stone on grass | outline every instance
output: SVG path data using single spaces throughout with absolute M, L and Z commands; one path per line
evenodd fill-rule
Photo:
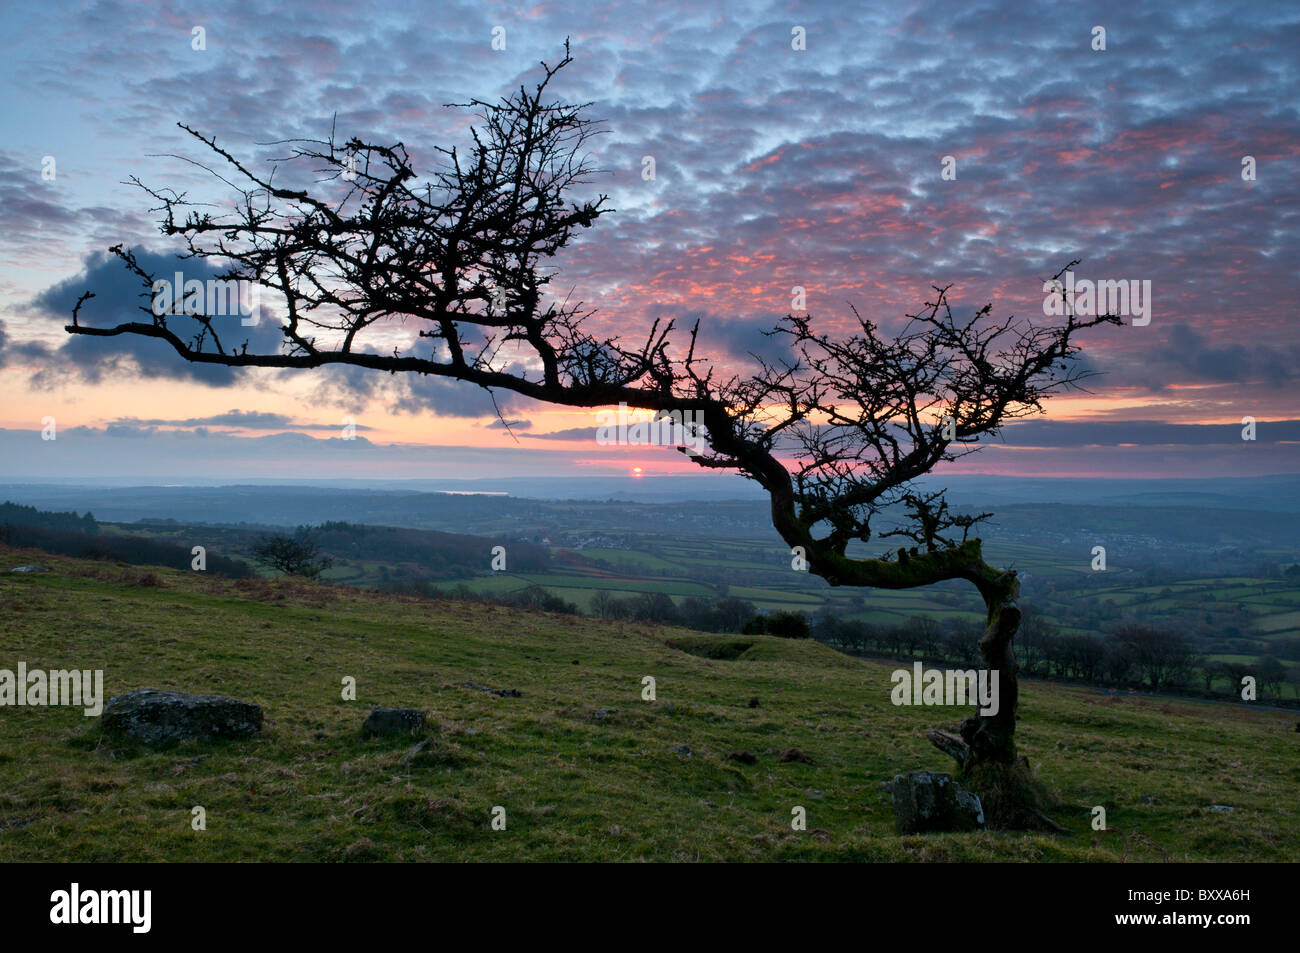
M 263 711 L 259 705 L 221 696 L 193 694 L 182 692 L 145 689 L 128 692 L 110 699 L 103 713 L 102 726 L 106 732 L 121 734 L 146 744 L 162 744 L 194 738 L 206 740 L 244 738 L 260 732 L 263 721 Z
M 363 725 L 363 731 L 370 735 L 392 736 L 399 735 L 413 735 L 423 728 L 425 721 L 424 712 L 416 709 L 388 707 L 376 707 L 367 717 Z
M 926 771 L 915 771 L 905 775 L 897 775 L 889 785 L 898 834 L 910 834 L 932 832 L 957 832 L 979 830 L 985 827 L 984 813 L 978 796 L 962 788 L 948 774 Z

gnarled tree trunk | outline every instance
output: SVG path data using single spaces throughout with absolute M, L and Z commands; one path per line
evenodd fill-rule
M 997 712 L 988 716 L 977 711 L 960 724 L 960 738 L 934 729 L 927 735 L 932 744 L 954 758 L 964 770 L 977 763 L 1012 764 L 1016 758 L 1015 733 L 1018 702 L 1018 666 L 1014 653 L 1014 638 L 1021 620 L 1021 612 L 1015 603 L 1020 589 L 1015 572 L 999 573 L 981 561 L 982 572 L 965 575 L 979 588 L 987 609 L 987 624 L 979 645 L 982 667 L 990 673 L 997 672 Z
M 976 714 L 964 720 L 959 731 L 962 739 L 967 745 L 974 760 L 1009 763 L 1015 759 L 1015 729 L 1018 700 L 1018 666 L 1014 657 L 1013 640 L 1021 618 L 1021 612 L 1012 600 L 989 606 L 989 620 L 984 634 L 978 645 L 984 668 L 998 674 L 998 711 L 991 715 Z

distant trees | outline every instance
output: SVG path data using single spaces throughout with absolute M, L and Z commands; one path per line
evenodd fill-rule
M 1017 640 L 1022 669 L 1026 674 L 1045 676 L 1051 674 L 1051 665 L 1056 653 L 1056 641 L 1059 635 L 1059 629 L 1035 610 L 1027 606 L 1022 608 L 1022 618 Z
M 551 566 L 551 553 L 547 547 L 527 542 L 421 529 L 331 521 L 327 521 L 312 530 L 317 546 L 343 559 L 408 564 L 418 569 L 418 574 L 428 579 L 441 580 L 469 578 L 489 567 L 489 546 L 498 543 L 506 545 L 508 558 L 507 567 L 510 572 L 544 572 Z
M 1212 692 L 1215 681 L 1224 675 L 1225 671 L 1222 663 L 1212 660 L 1205 660 L 1200 667 L 1200 674 L 1204 684 L 1204 688 L 1206 692 Z
M 1287 679 L 1287 667 L 1276 658 L 1270 655 L 1265 655 L 1255 667 L 1258 681 L 1273 698 L 1281 698 L 1282 688 Z
M 600 618 L 650 622 L 666 625 L 675 625 L 707 632 L 741 632 L 758 613 L 750 601 L 734 597 L 726 597 L 714 600 L 693 596 L 685 598 L 679 606 L 665 593 L 640 593 L 620 598 L 607 590 L 600 590 L 593 597 L 590 604 L 592 615 Z
M 8 525 L 87 534 L 99 534 L 98 525 L 90 511 L 80 517 L 74 512 L 53 512 L 40 510 L 35 507 L 6 501 L 0 505 L 0 525 Z
M 1141 683 L 1156 691 L 1184 682 L 1191 674 L 1196 658 L 1189 641 L 1179 634 L 1144 625 L 1125 625 L 1114 630 L 1112 638 Z
M 502 601 L 510 605 L 534 610 L 567 614 L 579 614 L 578 606 L 550 592 L 541 586 L 532 585 L 508 594 Z
M 1096 681 L 1101 671 L 1105 659 L 1106 647 L 1100 640 L 1088 635 L 1078 634 L 1059 636 L 1054 643 L 1058 660 L 1057 671 L 1060 676 L 1091 682 Z
M 1300 698 L 1300 666 L 1288 666 L 1270 653 L 1256 662 L 1233 662 L 1199 658 L 1188 638 L 1174 630 L 1134 624 L 1119 626 L 1106 636 L 1083 633 L 1065 633 L 1026 606 L 1020 631 L 1026 638 L 1020 649 L 1025 673 L 1045 678 L 1164 691 L 1201 686 L 1206 693 L 1214 693 L 1216 685 L 1226 681 L 1228 695 L 1236 695 L 1245 677 L 1253 677 L 1264 695 L 1274 701 L 1282 700 L 1289 684 L 1292 694 Z M 971 637 L 981 629 L 978 623 L 955 617 L 941 623 L 919 615 L 897 625 L 880 625 L 840 617 L 824 609 L 811 618 L 813 636 L 828 646 L 851 653 L 875 652 L 888 657 L 946 663 L 965 669 L 978 664 Z M 937 628 L 939 634 L 932 640 L 926 633 Z M 1269 644 L 1290 648 L 1284 640 Z
M 317 546 L 314 534 L 305 529 L 300 529 L 293 535 L 273 534 L 260 537 L 253 545 L 251 551 L 253 557 L 258 563 L 286 574 L 316 580 L 327 569 L 333 565 L 332 557 L 322 554 Z
M 808 620 L 803 613 L 791 611 L 779 611 L 766 615 L 755 615 L 741 630 L 746 634 L 768 634 L 786 638 L 806 639 L 811 637 L 811 630 Z

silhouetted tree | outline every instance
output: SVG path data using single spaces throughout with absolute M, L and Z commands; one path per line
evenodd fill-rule
M 437 148 L 438 168 L 420 179 L 403 144 L 379 145 L 356 139 L 287 142 L 275 177 L 255 171 L 207 136 L 182 126 L 215 156 L 223 183 L 237 183 L 232 210 L 223 214 L 171 190 L 142 187 L 157 203 L 163 233 L 183 240 L 186 255 L 222 263 L 222 278 L 249 280 L 271 291 L 284 315 L 282 348 L 251 351 L 200 307 L 191 315 L 161 314 L 101 327 L 82 320 L 88 290 L 73 309 L 69 333 L 102 336 L 137 335 L 163 341 L 187 361 L 236 367 L 311 368 L 339 365 L 441 377 L 571 407 L 627 406 L 702 421 L 708 451 L 692 457 L 702 467 L 737 471 L 760 485 L 770 497 L 772 523 L 787 545 L 830 585 L 908 589 L 960 578 L 975 586 L 984 600 L 987 624 L 978 646 L 984 667 L 1001 672 L 998 714 L 967 718 L 959 739 L 931 737 L 959 761 L 1014 761 L 1018 682 L 1012 644 L 1020 619 L 1017 573 L 988 564 L 970 529 L 989 514 L 954 513 L 940 491 L 921 491 L 914 480 L 971 451 L 1013 419 L 1041 412 L 1043 400 L 1085 376 L 1075 362 L 1077 332 L 1118 318 L 1076 316 L 1062 288 L 1063 317 L 1040 322 L 992 318 L 989 304 L 963 319 L 954 316 L 945 285 L 891 337 L 854 310 L 853 333 L 832 337 L 816 329 L 809 315 L 788 315 L 770 332 L 789 352 L 783 360 L 756 360 L 756 371 L 724 378 L 696 351 L 698 323 L 681 340 L 672 321 L 656 320 L 638 342 L 591 332 L 583 306 L 565 297 L 547 298 L 554 272 L 545 263 L 608 210 L 606 195 L 570 202 L 569 196 L 592 172 L 583 151 L 594 130 L 583 106 L 549 100 L 546 87 L 571 58 L 566 54 L 556 66 L 542 65 L 541 80 L 496 102 L 470 101 L 479 118 L 469 149 Z M 120 244 L 111 250 L 150 289 L 156 279 Z M 849 555 L 849 547 L 894 537 L 903 544 L 869 556 Z M 330 174 L 311 191 L 290 184 L 303 166 Z M 391 334 L 400 326 L 418 328 L 417 347 L 394 349 Z M 902 510 L 903 522 L 881 534 L 877 516 Z
M 311 532 L 301 531 L 294 535 L 274 534 L 261 537 L 253 544 L 251 551 L 254 558 L 259 563 L 289 575 L 294 575 L 315 579 L 333 565 L 333 559 L 320 553 Z

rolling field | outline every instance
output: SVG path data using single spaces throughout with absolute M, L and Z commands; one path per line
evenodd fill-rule
M 929 727 L 951 727 L 965 711 L 896 707 L 889 702 L 891 665 L 848 658 L 817 644 L 754 636 L 710 636 L 634 623 L 617 623 L 278 580 L 233 581 L 172 570 L 146 570 L 0 549 L 0 569 L 39 560 L 50 573 L 0 576 L 0 668 L 102 668 L 107 695 L 144 687 L 226 694 L 264 706 L 264 732 L 250 740 L 147 750 L 103 736 L 97 720 L 61 707 L 0 708 L 0 860 L 905 860 L 1040 861 L 1199 860 L 1286 861 L 1300 855 L 1300 817 L 1292 796 L 1300 778 L 1295 714 L 1101 693 L 1030 681 L 1022 692 L 1020 749 L 1059 802 L 1051 813 L 1069 835 L 1006 833 L 897 837 L 879 784 L 901 771 L 953 766 L 924 740 Z M 363 739 L 360 722 L 375 705 L 418 706 L 430 714 L 431 742 L 416 753 L 411 739 Z M 745 641 L 734 659 L 708 658 L 712 643 Z M 357 701 L 342 701 L 339 685 L 346 675 L 357 679 Z M 1090 830 L 1091 809 L 1106 807 L 1108 830 Z M 791 830 L 791 810 L 807 809 L 807 831 Z M 505 808 L 507 830 L 490 830 L 490 811 Z M 642 701 L 642 678 L 656 678 L 657 700 Z M 207 830 L 191 830 L 191 809 L 206 810 Z M 521 697 L 498 697 L 480 688 L 518 689 Z M 737 750 L 754 754 L 754 765 L 729 758 Z M 793 747 L 809 760 L 780 760 Z

